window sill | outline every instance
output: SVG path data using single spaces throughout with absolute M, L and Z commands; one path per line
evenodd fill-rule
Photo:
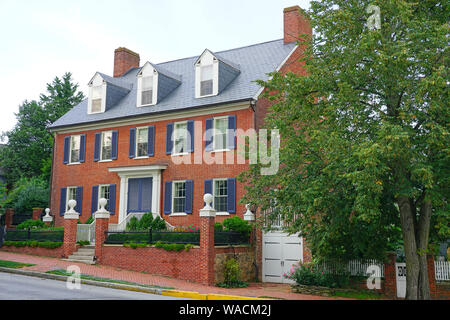
M 213 94 L 215 93 L 212 94 L 200 96 L 195 97 L 198 99 L 210 97 L 217 96 L 217 94 Z
M 171 217 L 186 216 L 188 215 L 185 213 L 172 213 L 168 216 Z
M 151 157 L 148 156 L 142 156 L 133 158 L 134 160 L 147 159 Z
M 232 149 L 220 149 L 216 150 L 212 150 L 211 153 L 226 152 L 232 151 Z
M 154 106 L 157 104 L 155 103 L 151 103 L 153 104 L 139 105 L 137 106 L 138 108 L 143 107 Z
M 100 163 L 107 162 L 111 162 L 114 160 L 110 159 L 105 159 L 107 160 L 101 160 L 97 161 Z
M 82 163 L 80 162 L 75 162 L 71 163 L 67 163 L 67 165 L 79 165 Z
M 191 154 L 188 152 L 184 152 L 186 153 L 174 153 L 170 155 L 172 156 L 183 156 Z
M 229 216 L 230 214 L 231 213 L 225 212 L 216 212 L 216 216 Z

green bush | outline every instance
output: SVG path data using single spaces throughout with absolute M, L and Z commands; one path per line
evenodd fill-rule
M 235 217 L 225 219 L 223 222 L 223 226 L 225 231 L 232 231 L 239 232 L 246 236 L 249 236 L 252 229 L 251 225 L 246 221 L 242 219 L 239 217 L 235 216 Z
M 137 226 L 138 230 L 147 230 L 151 227 L 152 227 L 153 220 L 153 216 L 151 213 L 147 213 L 143 215 L 139 221 Z
M 86 221 L 84 224 L 92 224 L 94 221 L 92 214 Z
M 158 216 L 155 218 L 153 218 L 153 214 L 149 212 L 143 215 L 139 221 L 135 216 L 131 218 L 127 225 L 126 230 L 131 231 L 147 231 L 150 227 L 154 230 L 166 230 L 166 226 L 165 221 Z
M 32 247 L 36 247 L 47 248 L 52 249 L 60 247 L 63 245 L 63 241 L 4 241 L 3 245 L 6 246 L 23 247 L 27 246 Z
M 19 230 L 27 230 L 28 228 L 35 229 L 39 229 L 46 228 L 46 226 L 44 222 L 40 220 L 37 220 L 29 219 L 17 225 L 16 229 Z
M 350 274 L 341 270 L 338 274 L 333 274 L 326 271 L 316 264 L 312 263 L 306 263 L 302 264 L 294 265 L 291 270 L 283 275 L 286 278 L 296 281 L 297 284 L 311 286 L 319 286 L 331 288 L 345 288 L 349 286 L 350 282 Z
M 89 245 L 90 243 L 90 241 L 84 240 L 79 240 L 81 241 L 77 241 L 77 245 L 78 244 L 81 246 Z
M 138 229 L 138 225 L 139 221 L 138 220 L 134 215 L 127 224 L 126 229 L 128 231 L 135 231 Z
M 227 259 L 224 265 L 224 282 L 216 285 L 220 287 L 233 288 L 245 287 L 248 286 L 248 283 L 241 280 L 240 278 L 241 274 L 241 270 L 239 264 L 236 259 L 232 258 L 228 258 L 230 259 Z
M 219 232 L 223 231 L 223 227 L 222 223 L 218 222 L 216 222 L 214 226 L 214 230 L 218 232 Z
M 22 178 L 16 182 L 13 189 L 9 193 L 6 199 L 1 201 L 0 206 L 10 208 L 14 208 L 15 212 L 32 212 L 32 208 L 44 208 L 48 207 L 49 190 L 47 182 L 37 177 L 31 178 Z

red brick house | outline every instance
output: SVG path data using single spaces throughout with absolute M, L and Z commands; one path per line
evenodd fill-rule
M 218 221 L 235 216 L 242 217 L 246 210 L 239 202 L 244 192 L 244 186 L 236 181 L 236 176 L 248 167 L 248 163 L 237 163 L 235 130 L 259 129 L 271 103 L 260 96 L 263 90 L 254 80 L 266 80 L 272 71 L 305 73 L 299 60 L 303 49 L 296 42 L 300 33 L 312 33 L 311 27 L 298 6 L 284 9 L 284 38 L 220 52 L 213 52 L 207 49 L 199 56 L 156 64 L 149 62 L 141 63 L 139 55 L 125 48 L 115 49 L 113 77 L 97 72 L 89 83 L 89 93 L 87 98 L 50 126 L 55 138 L 51 190 L 51 211 L 55 216 L 55 225 L 63 225 L 63 216 L 70 198 L 77 200 L 76 211 L 80 213 L 80 221 L 86 221 L 98 208 L 98 199 L 103 197 L 109 200 L 108 209 L 111 213 L 111 223 L 124 227 L 130 216 L 150 212 L 161 217 L 174 226 L 200 225 L 199 214 L 205 193 L 212 193 Z M 219 158 L 235 160 L 217 164 Z M 209 164 L 208 159 L 215 158 L 216 163 Z

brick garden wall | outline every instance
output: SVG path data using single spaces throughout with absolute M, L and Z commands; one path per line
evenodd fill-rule
M 11 252 L 41 256 L 48 257 L 61 258 L 63 255 L 63 246 L 56 248 L 53 249 L 36 247 L 23 247 L 7 246 L 3 245 L 0 250 L 2 251 Z
M 241 280 L 251 282 L 255 281 L 256 276 L 256 272 L 254 264 L 255 258 L 254 248 L 246 246 L 242 246 L 238 247 L 216 247 L 215 250 L 216 254 L 215 255 L 214 265 L 215 275 L 215 283 L 224 282 L 224 265 L 228 258 L 235 258 L 239 265 L 241 272 Z

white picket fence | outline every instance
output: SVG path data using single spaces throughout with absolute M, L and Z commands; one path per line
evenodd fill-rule
M 367 270 L 368 271 L 370 266 L 370 274 L 374 274 L 375 278 L 376 277 L 384 278 L 384 263 L 373 259 L 368 260 L 354 260 L 350 261 L 345 265 L 341 263 L 332 263 L 328 262 L 322 263 L 321 267 L 328 272 L 337 274 L 338 273 L 344 271 L 349 273 L 353 276 L 368 276 Z M 372 267 L 375 266 L 375 268 Z
M 77 224 L 77 241 L 89 241 L 92 243 L 95 239 L 95 220 L 93 223 L 89 224 Z
M 435 265 L 435 276 L 436 280 L 441 281 L 450 281 L 450 261 L 436 261 L 436 259 L 434 263 Z

